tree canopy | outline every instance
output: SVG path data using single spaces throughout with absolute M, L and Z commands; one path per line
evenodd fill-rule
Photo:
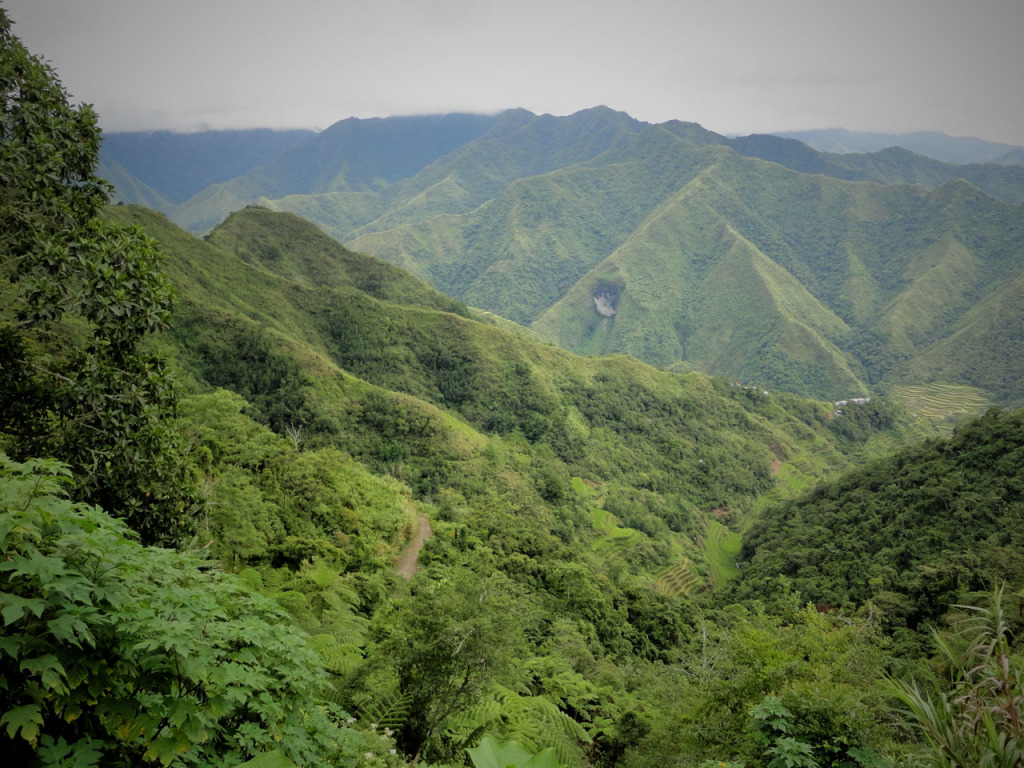
M 160 267 L 163 257 L 155 243 L 138 230 L 105 222 L 98 215 L 108 201 L 109 185 L 94 174 L 101 138 L 95 111 L 88 104 L 74 105 L 50 66 L 25 48 L 14 35 L 7 13 L 0 12 L 0 255 L 0 278 L 4 299 L 0 312 L 0 443 L 14 457 L 53 456 L 68 462 L 77 476 L 76 496 L 120 512 L 147 540 L 172 542 L 186 534 L 196 500 L 165 422 L 175 409 L 175 387 L 162 359 L 145 348 L 145 338 L 168 327 L 172 290 Z

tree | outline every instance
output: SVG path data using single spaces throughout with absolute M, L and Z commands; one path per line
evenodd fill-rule
M 17 463 L 0 454 L 0 746 L 8 765 L 75 766 L 228 766 L 252 756 L 266 755 L 266 766 L 306 766 L 367 764 L 366 753 L 378 756 L 377 766 L 389 762 L 390 741 L 341 725 L 346 715 L 325 702 L 326 677 L 307 636 L 278 605 L 196 555 L 140 545 L 125 524 L 93 506 L 70 502 L 63 493 L 70 472 L 52 459 Z
M 388 617 L 378 620 L 376 646 L 368 656 L 368 665 L 389 672 L 398 692 L 410 698 L 410 712 L 398 732 L 398 744 L 409 754 L 431 760 L 454 760 L 467 745 L 451 742 L 452 735 L 444 729 L 448 719 L 479 702 L 489 684 L 511 671 L 513 659 L 526 653 L 524 626 L 529 623 L 530 604 L 500 572 L 484 577 L 472 572 L 456 570 L 445 580 L 419 582 L 411 596 L 395 603 L 395 611 Z
M 161 357 L 143 350 L 144 338 L 167 327 L 171 310 L 171 286 L 160 270 L 162 256 L 153 242 L 136 229 L 109 224 L 99 217 L 108 200 L 109 185 L 94 175 L 101 140 L 96 114 L 89 105 L 73 106 L 51 67 L 28 52 L 13 34 L 7 14 L 0 9 L 0 297 L 0 436 L 7 451 L 16 457 L 55 456 L 71 465 L 79 482 L 76 496 L 120 513 L 148 541 L 173 542 L 187 533 L 197 499 L 168 424 L 176 403 L 173 382 Z

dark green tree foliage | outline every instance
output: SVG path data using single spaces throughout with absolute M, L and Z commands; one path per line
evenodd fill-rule
M 1001 578 L 1016 586 L 1024 582 L 1024 560 L 1021 556 L 1024 526 L 1024 412 L 1007 413 L 992 409 L 984 417 L 960 427 L 952 438 L 929 441 L 849 472 L 838 480 L 822 484 L 803 497 L 768 510 L 746 536 L 741 557 L 748 563 L 729 598 L 768 597 L 777 575 L 786 575 L 805 598 L 819 604 L 854 607 L 866 605 L 891 628 L 917 628 L 940 618 L 953 603 Z
M 868 403 L 850 403 L 841 407 L 841 413 L 836 414 L 828 423 L 829 429 L 848 445 L 862 443 L 878 432 L 891 429 L 898 421 L 903 412 L 903 408 L 896 403 L 885 399 L 873 398 Z
M 531 601 L 500 573 L 483 578 L 469 571 L 454 571 L 448 579 L 422 583 L 414 593 L 396 606 L 397 615 L 391 620 L 379 620 L 376 632 L 376 663 L 380 669 L 390 669 L 396 684 L 396 692 L 410 696 L 411 712 L 398 734 L 399 742 L 408 754 L 435 760 L 456 760 L 466 744 L 452 742 L 451 735 L 443 732 L 445 721 L 478 702 L 487 684 L 509 674 L 516 655 L 521 656 L 526 649 L 524 631 L 530 622 Z
M 673 765 L 680 755 L 686 755 L 682 764 L 714 766 L 725 759 L 749 766 L 850 766 L 878 764 L 873 754 L 886 740 L 882 698 L 877 694 L 883 660 L 875 627 L 861 619 L 820 614 L 811 606 L 797 608 L 797 595 L 779 583 L 773 612 L 750 611 L 739 605 L 707 612 L 694 633 L 678 647 L 676 664 L 649 668 L 650 679 L 643 685 L 648 732 L 619 764 L 624 766 Z
M 329 428 L 317 418 L 310 400 L 311 381 L 296 361 L 279 351 L 274 340 L 262 327 L 242 319 L 213 316 L 200 319 L 192 312 L 187 310 L 178 315 L 174 335 L 195 360 L 194 371 L 211 386 L 229 389 L 241 395 L 248 401 L 250 413 L 254 418 L 280 434 L 300 434 L 301 430 L 315 425 L 321 431 Z
M 79 497 L 116 509 L 149 540 L 175 540 L 188 530 L 187 515 L 195 501 L 163 419 L 174 407 L 174 387 L 161 359 L 142 350 L 143 338 L 168 326 L 171 300 L 170 286 L 159 270 L 163 256 L 139 230 L 108 225 L 96 217 L 107 201 L 107 185 L 93 175 L 100 139 L 95 112 L 88 106 L 73 107 L 51 68 L 29 53 L 13 35 L 6 14 L 0 13 L 0 270 L 0 279 L 10 283 L 0 313 L 0 432 L 9 437 L 8 449 L 20 457 L 50 455 L 66 460 L 77 472 Z
M 338 725 L 345 716 L 323 703 L 324 676 L 306 637 L 280 608 L 200 557 L 139 545 L 124 524 L 95 507 L 69 502 L 63 494 L 71 473 L 53 461 L 12 462 L 0 453 L 0 618 L 0 744 L 8 764 L 54 766 L 135 766 L 145 764 L 222 767 L 279 747 L 298 766 L 349 765 L 367 750 L 386 751 L 377 735 L 368 738 Z

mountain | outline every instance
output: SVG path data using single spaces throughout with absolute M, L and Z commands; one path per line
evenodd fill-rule
M 1002 287 L 1018 279 L 1024 268 L 1020 206 L 1024 196 L 1024 168 L 944 163 L 897 148 L 852 156 L 823 153 L 792 139 L 770 136 L 726 138 L 692 123 L 647 124 L 602 106 L 562 118 L 516 110 L 488 117 L 460 115 L 344 121 L 239 177 L 210 186 L 169 214 L 190 229 L 204 231 L 248 203 L 301 215 L 347 246 L 401 266 L 459 301 L 512 320 L 577 353 L 623 353 L 674 371 L 702 370 L 740 381 L 834 400 L 936 381 L 981 387 L 984 396 L 1006 403 L 1024 402 L 1024 389 L 1011 361 L 1021 358 L 1021 335 L 1003 331 L 999 318 L 1014 318 L 1013 297 Z
M 562 765 L 582 768 L 593 754 L 609 765 L 636 766 L 681 738 L 662 680 L 701 642 L 720 658 L 762 659 L 774 669 L 770 681 L 727 694 L 741 705 L 715 718 L 722 732 L 701 744 L 686 739 L 688 755 L 757 752 L 757 739 L 743 739 L 750 706 L 789 683 L 822 685 L 826 669 L 848 696 L 871 698 L 881 661 L 856 665 L 856 686 L 847 669 L 814 647 L 838 640 L 873 654 L 876 643 L 861 621 L 826 626 L 817 614 L 769 615 L 716 609 L 707 599 L 735 577 L 741 530 L 766 507 L 906 440 L 906 420 L 899 407 L 881 400 L 852 405 L 838 416 L 828 404 L 738 385 L 701 374 L 663 372 L 628 357 L 583 358 L 484 319 L 396 267 L 352 252 L 298 216 L 250 207 L 237 212 L 200 240 L 151 210 L 122 204 L 106 210 L 108 220 L 141 227 L 160 244 L 177 297 L 174 326 L 160 341 L 186 393 L 174 423 L 209 506 L 200 526 L 211 556 L 284 605 L 289 620 L 306 631 L 328 671 L 328 696 L 367 723 L 387 722 L 398 751 L 452 761 L 483 733 L 503 734 L 506 709 L 520 739 L 553 746 Z M 394 574 L 392 564 L 417 528 L 432 530 L 411 582 Z M 719 695 L 686 684 L 686 708 L 717 708 Z M 762 655 L 755 646 L 764 631 L 795 642 Z M 858 736 L 858 744 L 886 745 L 884 734 Z M 438 638 L 464 639 L 472 655 Z M 797 593 L 782 591 L 777 600 L 799 600 Z M 442 689 L 446 709 L 432 708 Z
M 949 163 L 965 164 L 978 163 L 992 163 L 1008 165 L 1021 165 L 1021 147 L 982 140 L 974 137 L 952 137 L 944 133 L 932 131 L 922 131 L 900 134 L 862 132 L 836 128 L 812 130 L 780 132 L 776 135 L 798 140 L 822 152 L 843 154 L 848 153 L 871 153 L 891 147 L 902 147 L 915 153 Z
M 265 164 L 282 152 L 315 136 L 314 131 L 252 129 L 248 130 L 205 131 L 192 133 L 177 133 L 166 131 L 105 133 L 101 148 L 98 175 L 114 183 L 117 190 L 116 200 L 153 206 L 137 194 L 134 185 L 142 185 L 173 206 L 179 205 L 210 185 L 226 181 L 245 173 L 252 167 Z M 132 185 L 123 183 L 128 176 L 135 180 Z
M 986 592 L 992 584 L 1024 578 L 1021 533 L 1024 518 L 1019 467 L 1024 455 L 1024 413 L 992 412 L 960 428 L 952 438 L 925 442 L 906 448 L 816 487 L 810 494 L 772 508 L 750 528 L 741 553 L 742 575 L 728 599 L 748 600 L 756 593 L 766 598 L 777 586 L 777 576 L 785 576 L 811 602 L 853 610 L 868 605 L 887 630 L 923 627 L 938 620 L 964 591 Z
M 205 231 L 223 219 L 227 214 L 263 197 L 280 198 L 294 195 L 327 194 L 339 195 L 345 202 L 339 207 L 360 209 L 371 192 L 413 175 L 438 158 L 479 137 L 500 121 L 497 116 L 449 114 L 364 120 L 353 118 L 336 123 L 315 136 L 263 164 L 254 164 L 243 174 L 208 187 L 180 206 L 173 214 L 174 220 L 191 231 Z
M 584 358 L 533 339 L 530 335 L 475 318 L 463 306 L 388 263 L 351 252 L 299 217 L 251 207 L 235 213 L 201 241 L 154 212 L 135 206 L 115 206 L 106 213 L 112 220 L 143 227 L 169 256 L 165 270 L 178 292 L 175 327 L 164 345 L 194 392 L 222 386 L 246 398 L 249 415 L 312 449 L 335 445 L 375 472 L 398 474 L 421 499 L 437 499 L 456 492 L 476 505 L 498 490 L 530 508 L 533 524 L 557 529 L 559 510 L 576 497 L 571 476 L 597 490 L 588 503 L 638 529 L 679 537 L 654 570 L 665 569 L 685 557 L 699 582 L 712 583 L 719 554 L 707 552 L 692 534 L 711 524 L 716 508 L 740 517 L 755 511 L 764 495 L 784 496 L 815 478 L 831 474 L 905 434 L 900 410 L 881 401 L 861 406 L 877 425 L 859 428 L 855 412 L 844 423 L 823 403 L 736 386 L 695 372 L 684 375 L 660 371 L 628 357 Z M 274 546 L 274 534 L 264 532 L 258 550 Z M 784 467 L 789 481 L 775 479 Z
M 997 203 L 963 182 L 954 182 L 933 192 L 905 186 L 875 187 L 804 176 L 767 164 L 750 174 L 749 164 L 724 154 L 655 212 L 599 265 L 531 323 L 540 334 L 571 349 L 595 353 L 626 352 L 666 367 L 681 361 L 740 381 L 761 381 L 786 390 L 841 398 L 870 386 L 923 380 L 908 373 L 916 357 L 944 344 L 948 363 L 970 350 L 949 341 L 964 314 L 985 296 L 994 296 L 991 312 L 1014 311 L 1002 284 L 1022 275 L 1020 208 Z M 981 345 L 998 358 L 1016 359 L 1022 351 L 995 323 L 985 327 L 992 336 Z M 987 376 L 965 361 L 929 373 L 941 379 L 974 384 Z M 1022 394 L 1010 378 L 1000 385 L 1001 394 L 1019 400 Z M 612 296 L 613 310 L 602 313 L 595 300 L 601 293 Z
M 956 179 L 963 179 L 1001 200 L 1012 203 L 1024 202 L 1024 168 L 977 163 L 957 165 L 932 159 L 898 146 L 885 148 L 869 153 L 833 154 L 814 151 L 796 140 L 773 136 L 753 135 L 727 141 L 729 145 L 743 155 L 772 161 L 803 173 L 822 174 L 849 181 L 873 181 L 884 184 L 921 184 L 933 188 Z
M 436 203 L 420 222 L 380 219 L 351 232 L 349 245 L 404 266 L 459 299 L 531 326 L 540 336 L 585 354 L 627 353 L 660 366 L 702 370 L 774 388 L 837 399 L 902 382 L 920 383 L 911 360 L 952 335 L 963 313 L 1024 269 L 1020 206 L 1001 202 L 958 180 L 930 190 L 918 185 L 864 183 L 790 170 L 789 166 L 752 157 L 786 141 L 746 142 L 742 156 L 729 144 L 685 125 L 633 126 L 621 143 L 572 166 L 514 180 L 491 201 Z M 1001 359 L 1018 359 L 1021 350 L 1009 334 L 981 347 Z M 966 359 L 949 368 L 960 373 L 951 382 L 993 382 Z M 443 160 L 431 171 L 449 180 L 468 174 L 461 157 Z M 273 202 L 317 221 L 316 210 L 298 200 Z M 1000 396 L 1018 402 L 1023 394 L 1015 383 L 998 387 Z M 947 341 L 947 356 L 965 350 Z M 875 157 L 875 167 L 894 167 Z M 800 166 L 791 152 L 784 160 Z
M 92 175 L 99 135 L 89 107 L 71 108 L 50 67 L 19 45 L 0 9 L 0 43 L 8 130 L 0 132 L 2 238 L 8 258 L 0 259 L 0 560 L 3 564 L 0 740 L 11 764 L 322 766 L 484 765 L 637 768 L 653 765 L 987 765 L 1019 748 L 1020 614 L 1002 597 L 1021 594 L 1022 415 L 991 411 L 947 439 L 904 445 L 920 431 L 913 415 L 885 397 L 830 404 L 704 374 L 661 370 L 628 356 L 582 357 L 538 339 L 536 332 L 453 299 L 392 264 L 351 250 L 299 216 L 247 205 L 198 238 L 147 207 L 106 204 L 106 186 Z M 617 254 L 641 231 L 660 253 L 679 247 L 680 274 L 710 294 L 720 282 L 729 313 L 775 314 L 787 340 L 798 323 L 840 349 L 848 319 L 817 296 L 887 297 L 877 260 L 921 287 L 885 318 L 901 346 L 919 345 L 944 305 L 968 305 L 955 326 L 972 343 L 991 343 L 1001 305 L 1020 287 L 1000 248 L 1016 244 L 992 199 L 963 180 L 931 189 L 829 179 L 742 155 L 694 125 L 647 126 L 599 109 L 568 122 L 509 112 L 485 132 L 507 154 L 474 156 L 471 142 L 426 167 L 440 186 L 421 174 L 374 189 L 337 189 L 369 213 L 392 189 L 407 206 L 374 215 L 393 229 L 421 227 L 449 206 L 451 220 L 497 208 L 503 219 L 581 251 L 583 240 Z M 636 296 L 676 285 L 638 260 L 621 259 L 605 284 L 590 299 L 613 328 Z M 856 275 L 823 271 L 813 242 L 831 210 L 834 237 L 862 262 Z M 546 230 L 545 202 L 560 200 L 564 216 L 593 197 L 593 229 L 574 241 L 564 228 Z M 894 693 L 927 728 L 938 710 L 958 738 L 935 743 L 894 710 Z M 920 236 L 938 236 L 925 251 L 878 253 L 878 243 L 915 243 Z M 924 620 L 952 628 L 932 633 L 947 662 L 929 658 Z M 640 140 L 660 149 L 640 175 L 633 150 Z M 685 323 L 677 327 L 680 342 L 705 338 Z M 533 248 L 508 249 L 528 269 Z M 159 189 L 139 181 L 136 191 L 167 199 Z M 619 199 L 621 216 L 597 203 Z M 902 216 L 901 241 L 887 223 Z

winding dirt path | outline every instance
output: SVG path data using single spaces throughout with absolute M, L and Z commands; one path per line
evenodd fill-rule
M 409 581 L 419 568 L 418 556 L 426 539 L 431 535 L 432 531 L 428 518 L 423 513 L 417 514 L 418 524 L 417 531 L 400 555 L 396 563 L 396 573 Z

